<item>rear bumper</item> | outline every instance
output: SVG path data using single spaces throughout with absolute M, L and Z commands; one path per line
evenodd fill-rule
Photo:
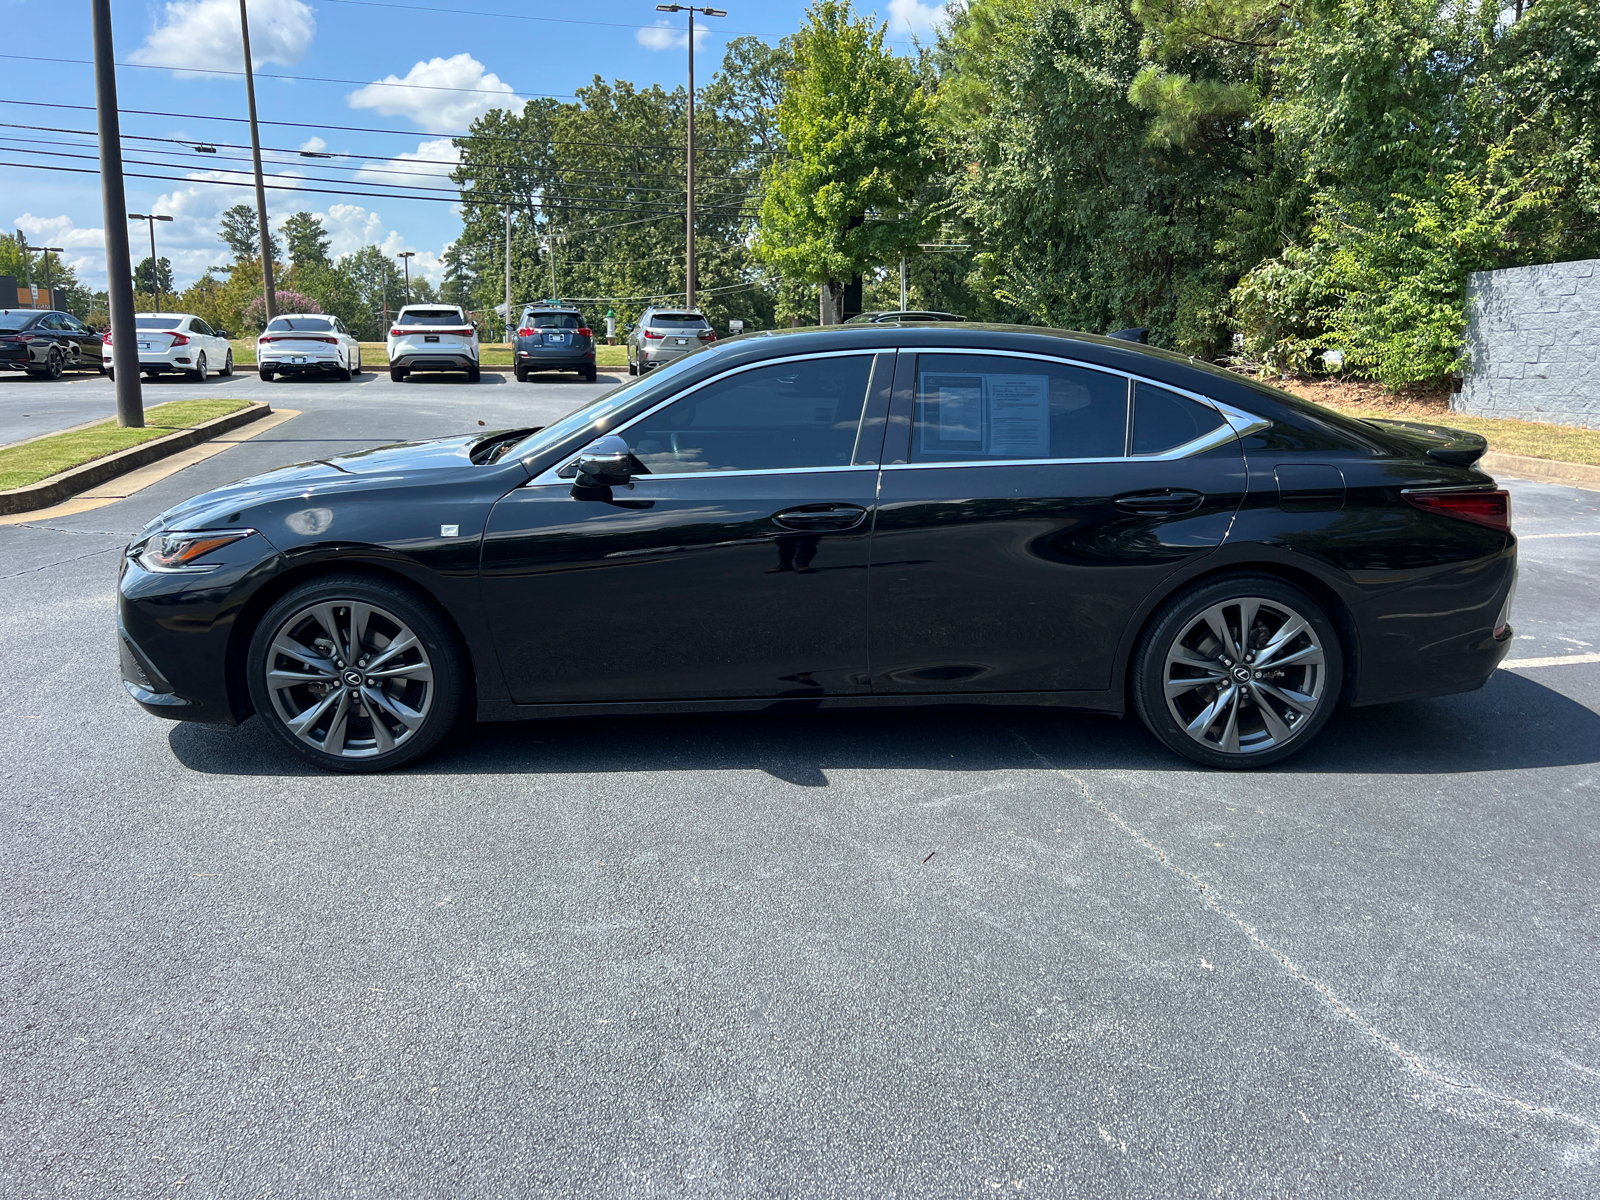
M 477 359 L 470 353 L 446 351 L 444 352 L 435 351 L 431 352 L 404 353 L 390 358 L 390 368 L 397 367 L 406 370 L 438 370 L 454 371 L 469 370 L 477 365 Z
M 586 369 L 595 365 L 595 353 L 593 349 L 585 351 L 566 351 L 559 353 L 550 353 L 539 351 L 518 351 L 516 357 L 516 367 L 532 370 L 557 370 Z
M 317 373 L 339 369 L 341 364 L 337 356 L 294 356 L 294 358 L 269 358 L 259 360 L 257 366 L 258 373 L 267 370 L 277 373 Z

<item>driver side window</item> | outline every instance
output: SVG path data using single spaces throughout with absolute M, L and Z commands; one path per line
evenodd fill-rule
M 652 475 L 848 466 L 852 461 L 873 359 L 871 353 L 780 363 L 744 371 L 715 381 L 620 432 L 634 455 Z

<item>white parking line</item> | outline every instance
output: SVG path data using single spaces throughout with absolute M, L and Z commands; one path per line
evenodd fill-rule
M 1522 541 L 1538 540 L 1556 538 L 1581 537 L 1600 537 L 1600 531 L 1575 531 L 1571 532 L 1519 535 L 1517 540 Z
M 1498 666 L 1502 669 L 1517 669 L 1536 668 L 1560 665 L 1572 665 L 1600 663 L 1600 653 L 1589 653 L 1525 659 L 1515 659 L 1502 661 Z

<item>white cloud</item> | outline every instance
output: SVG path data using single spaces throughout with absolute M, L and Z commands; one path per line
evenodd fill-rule
M 460 161 L 460 152 L 449 137 L 421 141 L 416 152 L 403 152 L 396 157 L 399 161 L 372 162 L 361 167 L 354 175 L 354 180 L 367 184 L 403 184 L 415 187 L 427 186 L 441 178 L 447 179 L 450 173 Z M 423 178 L 407 178 L 410 174 Z
M 242 48 L 237 0 L 168 0 L 163 19 L 129 58 L 137 64 L 202 69 L 239 70 Z M 289 66 L 299 62 L 311 45 L 316 26 L 312 10 L 301 0 L 254 0 L 250 7 L 252 59 L 256 67 L 268 62 Z
M 646 49 L 657 51 L 686 48 L 688 41 L 686 26 L 676 25 L 665 19 L 658 19 L 653 26 L 639 28 L 636 32 L 636 41 Z M 695 45 L 697 51 L 701 49 L 710 31 L 702 22 L 695 27 Z
M 440 133 L 463 129 L 474 119 L 497 107 L 514 107 L 514 90 L 466 52 L 447 58 L 437 58 L 415 64 L 403 79 L 391 75 L 347 95 L 346 99 L 351 108 L 374 110 L 383 114 L 405 116 L 427 131 Z
M 906 33 L 919 34 L 931 31 L 936 24 L 946 18 L 945 3 L 930 6 L 922 3 L 918 0 L 889 0 L 890 34 Z
M 324 139 L 318 136 L 314 136 L 301 144 L 299 148 L 300 152 L 322 152 L 326 150 L 327 144 Z

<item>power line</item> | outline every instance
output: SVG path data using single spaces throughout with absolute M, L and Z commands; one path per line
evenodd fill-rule
M 640 26 L 636 23 L 616 23 L 529 16 L 524 14 L 462 9 L 451 7 L 407 5 L 383 2 L 376 0 L 329 0 L 329 2 L 365 7 L 371 7 L 430 13 L 445 13 L 451 16 L 478 16 L 499 19 L 600 27 L 631 29 L 650 28 Z M 723 35 L 769 37 L 774 35 L 753 32 L 721 29 L 717 31 Z
M 404 131 L 372 127 L 360 127 L 287 121 L 260 120 L 257 124 L 283 127 L 327 131 L 373 133 L 406 137 L 448 138 L 464 141 L 490 141 L 526 145 L 573 145 L 603 148 L 682 152 L 683 146 L 675 144 L 646 144 L 603 142 L 577 139 L 544 139 L 487 134 Z M 249 124 L 247 118 L 202 114 L 119 108 L 120 113 L 131 115 L 145 115 L 178 119 L 216 121 L 239 124 Z M 724 153 L 754 156 L 762 155 L 773 156 L 781 153 L 752 147 L 712 147 L 696 145 L 697 154 Z M 0 104 L 94 112 L 93 106 L 15 100 L 0 98 Z

